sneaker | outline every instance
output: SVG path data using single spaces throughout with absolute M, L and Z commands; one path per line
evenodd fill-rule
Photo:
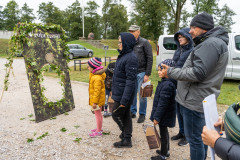
M 156 153 L 160 155 L 161 155 L 161 150 L 156 150 Z M 168 158 L 170 157 L 170 153 L 168 151 L 167 154 L 165 157 Z
M 188 143 L 185 137 L 185 135 L 178 143 L 179 146 L 184 146 L 188 145 Z
M 96 129 L 92 129 L 91 131 L 92 132 L 90 133 L 97 132 L 97 127 Z M 103 132 L 103 130 L 99 131 L 102 132 Z
M 102 136 L 102 132 L 94 132 L 88 135 L 92 138 L 101 137 Z
M 127 140 L 128 139 L 122 139 L 121 141 L 117 142 L 116 142 L 113 144 L 115 148 L 131 148 L 132 147 L 132 143 L 131 139 Z
M 112 113 L 110 112 L 108 112 L 107 116 L 112 116 Z
M 136 118 L 136 114 L 131 113 L 131 117 L 134 118 Z
M 166 156 L 158 155 L 159 156 L 155 156 L 151 157 L 151 160 L 166 160 L 168 158 Z
M 103 116 L 106 117 L 110 116 L 108 115 L 108 111 L 104 111 L 104 112 Z
M 185 136 L 179 132 L 178 134 L 172 137 L 171 136 L 171 140 L 178 140 L 183 138 Z
M 141 114 L 140 115 L 138 119 L 137 123 L 143 123 L 145 120 L 145 115 Z

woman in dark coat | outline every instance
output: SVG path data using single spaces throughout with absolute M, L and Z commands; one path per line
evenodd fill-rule
M 113 77 L 112 90 L 112 98 L 114 101 L 113 111 L 112 115 L 113 119 L 117 124 L 122 132 L 120 136 L 121 141 L 114 143 L 114 147 L 118 148 L 127 147 L 127 148 L 132 147 L 131 136 L 132 138 L 132 120 L 130 114 L 130 107 L 133 101 L 135 88 L 136 78 L 138 66 L 138 61 L 133 49 L 136 43 L 135 37 L 130 33 L 125 32 L 120 34 L 119 41 L 119 50 L 118 48 L 119 55 L 115 65 L 115 69 Z

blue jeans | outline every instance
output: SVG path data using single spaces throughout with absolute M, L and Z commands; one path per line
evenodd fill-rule
M 180 111 L 183 117 L 184 126 L 184 130 L 185 136 L 190 145 L 190 154 L 191 160 L 205 160 L 207 156 L 207 151 L 208 147 L 205 145 L 203 143 L 201 135 L 203 127 L 205 124 L 205 122 L 204 113 L 193 111 L 183 106 L 181 106 L 180 109 Z
M 108 106 L 108 101 L 110 94 L 111 91 L 106 89 L 105 90 L 105 105 L 104 109 L 107 110 Z
M 179 128 L 179 133 L 182 133 L 180 134 L 185 135 L 184 132 L 184 128 L 183 117 L 180 111 L 180 107 L 183 107 L 178 103 L 176 103 L 176 111 L 178 120 Z
M 137 75 L 137 80 L 134 98 L 133 100 L 133 104 L 131 106 L 131 113 L 136 115 L 137 111 L 137 93 L 139 93 L 139 97 L 140 103 L 139 101 L 140 105 L 139 110 L 139 114 L 146 115 L 147 102 L 147 98 L 146 97 L 142 98 L 139 92 L 140 92 L 140 88 L 144 79 L 145 73 L 146 72 L 142 72 L 138 74 Z

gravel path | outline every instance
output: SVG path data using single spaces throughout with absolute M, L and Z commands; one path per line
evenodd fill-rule
M 136 123 L 137 119 L 133 119 L 133 147 L 129 149 L 119 149 L 113 148 L 113 143 L 120 140 L 118 137 L 120 132 L 117 126 L 113 121 L 111 117 L 105 118 L 104 117 L 103 126 L 104 131 L 110 131 L 110 135 L 105 135 L 99 138 L 89 138 L 88 134 L 91 129 L 95 128 L 95 118 L 88 106 L 88 84 L 80 82 L 71 81 L 75 105 L 76 108 L 67 115 L 60 115 L 55 118 L 57 119 L 48 120 L 38 123 L 33 122 L 34 117 L 34 113 L 31 96 L 23 59 L 16 59 L 13 64 L 14 74 L 10 76 L 10 81 L 9 90 L 5 92 L 0 106 L 0 160 L 8 160 L 23 159 L 30 160 L 34 159 L 49 160 L 55 159 L 60 160 L 80 160 L 88 160 L 101 159 L 105 160 L 109 159 L 113 160 L 117 159 L 132 160 L 148 160 L 151 156 L 156 155 L 155 150 L 149 150 L 145 135 L 141 124 Z M 189 146 L 183 147 L 177 146 L 177 142 L 171 142 L 170 149 L 170 160 L 180 159 L 181 160 L 189 159 Z M 46 95 L 50 98 L 58 98 L 56 94 L 58 86 L 57 79 L 51 78 L 45 78 L 47 91 Z M 3 81 L 5 74 L 5 59 L 0 59 L 0 92 L 3 87 Z M 148 103 L 147 119 L 144 124 L 152 124 L 149 119 L 149 115 L 151 110 L 152 100 L 150 97 Z M 178 132 L 178 127 L 169 130 L 171 136 Z M 45 133 L 48 132 L 47 136 L 40 139 L 36 139 Z M 73 141 L 77 138 L 83 138 L 79 143 Z M 67 132 L 61 132 L 60 128 L 66 128 Z M 33 139 L 33 142 L 28 143 L 26 139 Z

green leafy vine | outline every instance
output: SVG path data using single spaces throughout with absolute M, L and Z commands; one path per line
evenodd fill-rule
M 57 47 L 56 51 L 64 50 L 63 56 L 66 60 L 68 64 L 69 60 L 68 56 L 69 52 L 69 48 L 67 46 L 66 42 L 67 36 L 65 35 L 65 31 L 62 29 L 60 25 L 51 25 L 51 26 L 39 24 L 31 23 L 18 23 L 14 29 L 14 33 L 9 42 L 10 47 L 9 52 L 9 57 L 7 58 L 8 62 L 5 65 L 6 69 L 6 73 L 4 81 L 4 85 L 1 97 L 0 98 L 0 103 L 4 92 L 8 90 L 9 80 L 9 76 L 12 69 L 13 60 L 16 55 L 14 54 L 18 53 L 22 53 L 25 59 L 27 66 L 28 69 L 32 69 L 32 71 L 38 75 L 38 79 L 40 84 L 44 81 L 43 76 L 43 72 L 49 71 L 49 69 L 50 69 L 57 74 L 60 78 L 60 85 L 63 86 L 65 85 L 65 75 L 63 71 L 61 70 L 60 66 L 53 63 L 42 67 L 40 70 L 36 67 L 37 63 L 35 58 L 31 57 L 25 57 L 23 50 L 23 47 L 25 44 L 32 45 L 30 40 L 29 42 L 29 36 L 35 32 L 36 30 L 49 31 L 60 33 L 60 40 L 59 40 L 61 48 Z M 63 91 L 63 98 L 54 103 L 55 102 L 49 102 L 47 98 L 45 97 L 44 92 L 45 88 L 42 86 L 41 88 L 40 95 L 44 105 L 48 104 L 53 109 L 54 105 L 58 107 L 61 107 L 64 102 L 66 101 L 65 96 L 65 91 Z M 51 44 L 50 39 L 46 38 L 46 41 L 48 45 L 54 49 Z M 56 53 L 60 53 L 62 52 L 58 52 Z M 46 34 L 47 36 L 47 31 Z

